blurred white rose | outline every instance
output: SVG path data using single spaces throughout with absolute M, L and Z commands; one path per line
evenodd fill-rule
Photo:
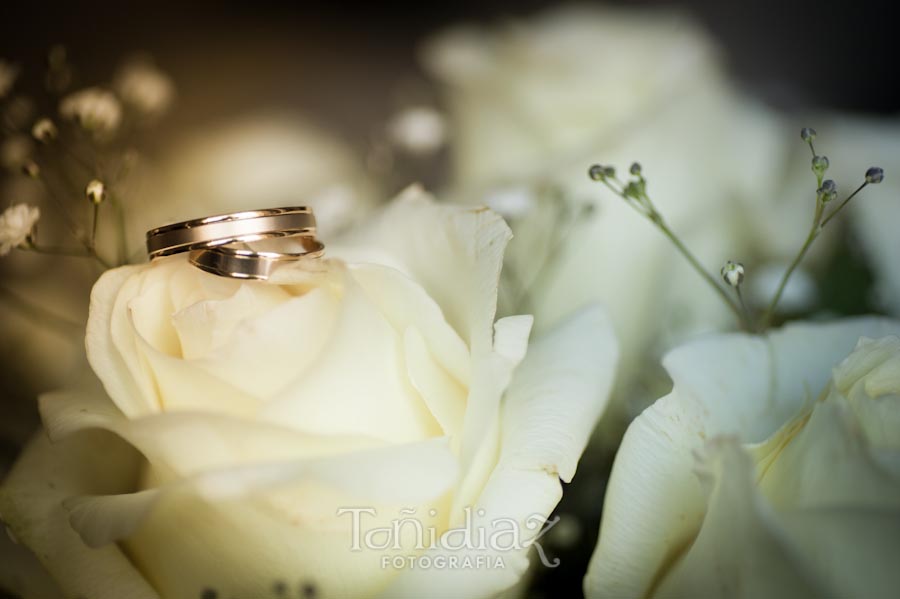
M 544 208 L 511 223 L 516 237 L 511 268 L 532 285 L 528 306 L 540 331 L 582 304 L 599 300 L 609 308 L 623 345 L 624 383 L 638 372 L 636 357 L 656 354 L 688 334 L 734 324 L 731 315 L 658 230 L 586 174 L 592 162 L 618 165 L 620 173 L 639 160 L 649 180 L 649 192 L 671 226 L 714 274 L 728 259 L 744 261 L 750 280 L 756 266 L 794 256 L 806 234 L 814 211 L 816 182 L 809 170 L 809 153 L 798 137 L 800 126 L 789 126 L 767 109 L 740 95 L 730 84 L 720 66 L 716 48 L 701 28 L 684 16 L 666 12 L 571 6 L 499 29 L 461 28 L 436 38 L 424 51 L 425 64 L 442 83 L 449 109 L 454 163 L 454 197 L 485 202 L 499 190 L 530 184 L 537 189 L 555 186 L 571 217 L 585 202 L 595 205 L 592 217 L 578 216 L 574 228 Z M 554 257 L 536 279 L 533 269 L 543 263 L 540 247 L 551 248 Z M 813 250 L 813 261 L 830 237 L 824 235 Z M 520 228 L 543 233 L 544 239 L 520 233 Z
M 366 179 L 362 165 L 345 144 L 298 118 L 286 115 L 262 114 L 237 119 L 205 131 L 194 131 L 173 145 L 165 161 L 140 189 L 141 199 L 130 207 L 131 239 L 142 240 L 145 230 L 159 225 L 213 214 L 275 206 L 309 205 L 315 209 L 320 235 L 326 240 L 363 219 L 373 207 L 375 194 L 371 183 Z M 167 187 L 156 185 L 158 179 L 167 181 Z
M 390 119 L 387 125 L 387 134 L 390 141 L 399 148 L 412 154 L 421 155 L 429 155 L 440 149 L 446 141 L 447 129 L 444 115 L 435 109 L 427 106 L 413 106 L 401 110 Z
M 701 339 L 672 351 L 664 362 L 675 383 L 672 392 L 648 408 L 630 425 L 615 461 L 605 500 L 599 540 L 585 580 L 586 597 L 891 597 L 900 585 L 896 560 L 900 545 L 900 321 L 860 317 L 828 324 L 794 324 L 763 337 L 734 334 Z
M 895 316 L 900 316 L 900 237 L 897 233 L 897 227 L 900 222 L 900 119 L 853 118 L 845 117 L 835 117 L 834 128 L 835 142 L 848 166 L 845 181 L 838 180 L 848 192 L 862 182 L 865 171 L 871 166 L 881 166 L 884 170 L 884 181 L 877 186 L 870 185 L 848 208 L 848 218 L 853 222 L 856 238 L 873 268 L 876 297 L 872 298 L 874 304 Z
M 608 395 L 616 360 L 616 346 L 607 321 L 597 308 L 584 310 L 552 333 L 528 345 L 531 317 L 518 315 L 494 322 L 499 272 L 509 231 L 501 218 L 488 210 L 437 204 L 414 188 L 328 251 L 329 259 L 285 267 L 266 283 L 223 279 L 191 267 L 183 255 L 106 272 L 94 288 L 86 343 L 89 360 L 103 387 L 44 395 L 40 406 L 49 437 L 34 439 L 0 492 L 0 513 L 19 542 L 32 549 L 66 595 L 105 598 L 259 597 L 300 584 L 317 596 L 424 597 L 437 590 L 455 597 L 489 597 L 514 584 L 528 565 L 526 551 L 416 549 L 409 524 L 392 549 L 352 551 L 352 518 L 339 508 L 372 507 L 379 512 L 361 519 L 363 533 L 391 524 L 402 507 L 416 508 L 415 518 L 439 534 L 465 524 L 464 507 L 473 507 L 474 526 L 487 527 L 498 517 L 510 518 L 526 540 L 538 532 L 525 523 L 532 516 L 547 517 L 562 495 L 560 479 L 568 481 Z M 399 569 L 383 566 L 382 554 L 438 557 L 479 555 L 504 559 L 502 568 Z

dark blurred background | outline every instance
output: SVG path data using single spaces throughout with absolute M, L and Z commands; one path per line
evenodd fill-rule
M 427 35 L 459 21 L 499 22 L 508 17 L 525 16 L 558 3 L 541 0 L 463 0 L 391 6 L 372 2 L 289 3 L 266 0 L 181 3 L 172 1 L 129 3 L 110 0 L 92 0 L 52 4 L 20 1 L 4 2 L 0 19 L 0 55 L 27 65 L 42 64 L 47 47 L 64 42 L 85 83 L 106 80 L 120 57 L 136 51 L 150 51 L 179 85 L 179 107 L 164 126 L 178 128 L 205 118 L 212 120 L 264 104 L 309 112 L 329 128 L 335 128 L 351 138 L 365 135 L 391 108 L 402 85 L 419 77 L 415 50 Z M 773 2 L 739 2 L 708 0 L 644 0 L 606 4 L 681 7 L 695 14 L 722 44 L 734 75 L 753 93 L 782 108 L 820 106 L 888 114 L 900 109 L 900 86 L 895 85 L 898 53 L 895 5 L 875 0 L 808 0 Z
M 181 3 L 158 0 L 146 3 L 95 0 L 53 4 L 5 0 L 0 9 L 0 57 L 22 64 L 24 84 L 40 74 L 49 46 L 64 43 L 82 86 L 107 81 L 124 55 L 148 51 L 177 84 L 178 97 L 175 109 L 160 124 L 160 139 L 259 109 L 298 111 L 310 116 L 316 124 L 362 147 L 385 119 L 408 99 L 403 94 L 429 94 L 417 62 L 417 48 L 427 36 L 457 22 L 500 22 L 509 17 L 524 17 L 559 3 L 536 0 L 470 0 L 389 6 L 371 2 L 285 3 L 268 0 Z M 839 1 L 734 2 L 710 0 L 647 1 L 606 4 L 679 7 L 692 12 L 721 44 L 733 75 L 745 91 L 778 108 L 795 111 L 829 108 L 884 115 L 897 114 L 900 102 L 896 62 L 899 57 L 895 6 L 873 0 Z M 530 596 L 578 596 L 585 567 L 595 542 L 599 510 L 595 497 L 602 495 L 606 467 L 585 471 L 581 485 L 592 490 L 589 494 L 567 494 L 560 510 L 589 515 L 577 544 L 559 552 L 563 564 L 556 570 L 541 569 Z M 37 424 L 36 412 L 14 416 Z M 3 459 L 14 459 L 16 444 L 4 450 Z M 0 381 L 8 389 L 11 381 Z

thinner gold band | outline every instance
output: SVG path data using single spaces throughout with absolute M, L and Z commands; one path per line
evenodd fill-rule
M 250 250 L 233 248 L 227 245 L 190 251 L 189 259 L 191 264 L 207 272 L 221 276 L 232 278 L 246 279 L 267 280 L 276 266 L 283 263 L 322 257 L 324 250 L 324 244 L 311 237 L 303 237 L 299 240 L 306 251 L 289 253 Z

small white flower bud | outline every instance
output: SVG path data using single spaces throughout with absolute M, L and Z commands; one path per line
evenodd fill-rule
M 43 143 L 49 143 L 58 137 L 58 130 L 53 121 L 48 118 L 42 118 L 37 121 L 34 124 L 31 131 L 33 137 Z
M 86 197 L 92 204 L 97 205 L 101 204 L 105 200 L 106 192 L 104 183 L 100 180 L 94 179 L 88 183 L 85 189 L 85 193 Z
M 634 161 L 630 167 L 629 171 L 631 175 L 636 176 L 641 176 L 642 172 L 642 167 L 640 163 Z
M 733 288 L 737 288 L 742 284 L 744 277 L 744 266 L 740 263 L 735 262 L 728 260 L 721 270 L 721 274 L 726 283 Z
M 809 127 L 805 127 L 801 129 L 801 139 L 805 142 L 809 143 L 815 140 L 817 133 L 815 129 Z
M 882 167 L 870 167 L 865 174 L 865 179 L 866 183 L 873 184 L 878 184 L 882 182 L 884 178 L 884 173 Z
M 31 160 L 27 160 L 22 166 L 22 172 L 27 176 L 33 179 L 37 179 L 40 175 L 40 169 L 39 165 L 35 162 Z

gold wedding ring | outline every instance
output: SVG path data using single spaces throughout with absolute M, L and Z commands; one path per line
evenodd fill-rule
M 147 249 L 151 259 L 188 251 L 190 263 L 200 269 L 213 274 L 230 278 L 267 280 L 274 268 L 280 264 L 321 257 L 324 251 L 324 245 L 316 239 L 316 222 L 312 210 L 307 207 L 286 207 L 254 210 L 206 217 L 163 226 L 146 232 Z M 286 237 L 295 238 L 303 251 L 277 252 L 238 248 L 236 244 Z
M 227 245 L 208 249 L 192 250 L 189 256 L 190 263 L 204 271 L 221 276 L 232 278 L 245 279 L 267 280 L 276 266 L 288 262 L 321 257 L 324 251 L 324 245 L 313 237 L 305 236 L 298 239 L 304 248 L 304 252 L 275 252 L 233 248 Z
M 311 209 L 307 207 L 287 207 L 255 210 L 206 217 L 167 225 L 148 231 L 146 235 L 147 249 L 151 259 L 186 251 L 210 248 L 241 242 L 247 242 L 270 238 L 292 236 L 314 236 L 316 231 L 316 221 Z

